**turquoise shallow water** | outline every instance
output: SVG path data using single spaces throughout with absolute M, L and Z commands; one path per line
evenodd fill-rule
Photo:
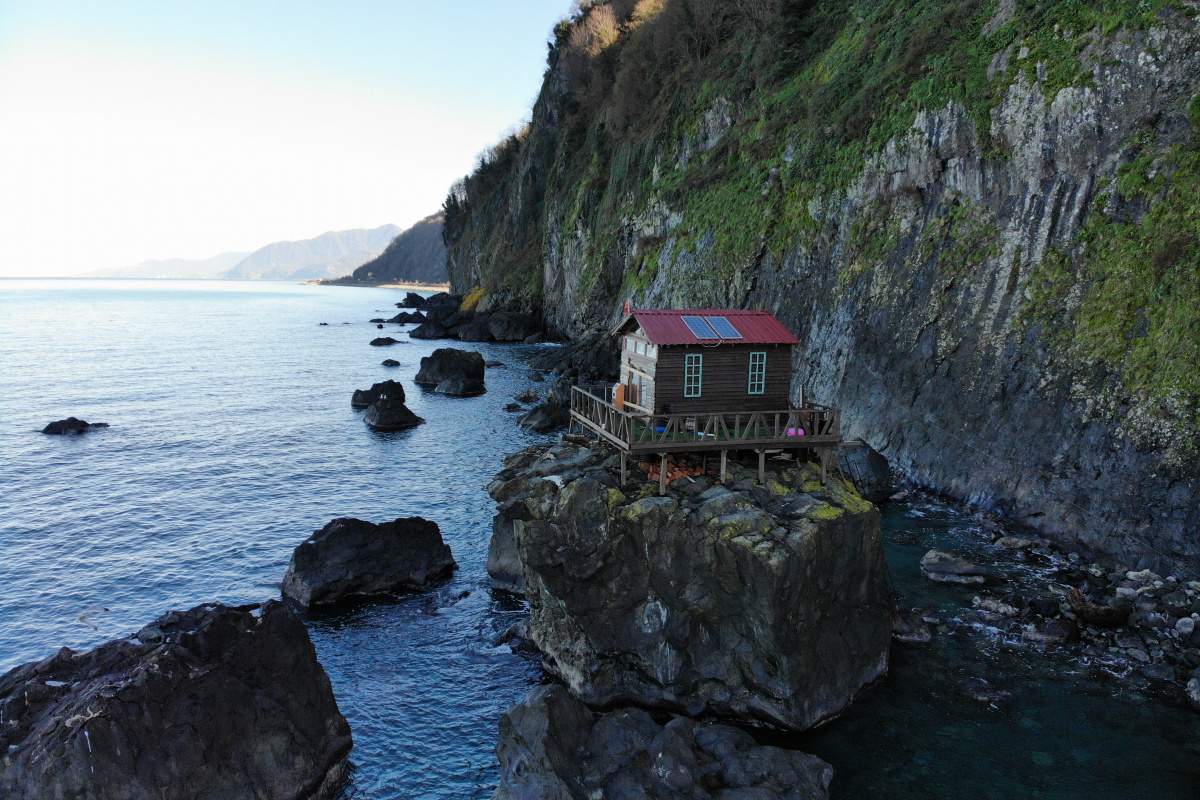
M 129 633 L 164 611 L 209 601 L 248 602 L 274 595 L 293 546 L 330 519 L 347 514 L 375 520 L 416 513 L 438 521 L 462 569 L 434 592 L 306 620 L 355 737 L 354 775 L 344 795 L 357 798 L 485 798 L 494 788 L 496 719 L 543 676 L 537 665 L 489 642 L 522 613 L 519 604 L 488 589 L 484 566 L 493 505 L 482 489 L 507 454 L 542 438 L 520 433 L 502 407 L 528 383 L 520 366 L 547 346 L 471 345 L 509 367 L 488 371 L 488 395 L 467 399 L 440 398 L 412 387 L 418 360 L 441 343 L 413 341 L 384 349 L 367 346 L 379 331 L 365 320 L 390 313 L 404 292 L 278 283 L 0 280 L 0 671 L 62 647 L 86 648 Z M 1052 797 L 1057 798 L 1200 798 L 1200 717 L 1138 695 L 1136 688 L 1031 652 L 1015 652 L 960 637 L 938 637 L 931 646 L 895 648 L 892 673 L 837 721 L 804 736 L 780 739 L 821 754 L 835 766 L 834 794 L 840 798 Z M 916 574 L 916 560 L 934 543 L 967 549 L 979 541 L 969 520 L 936 502 L 890 507 L 884 517 L 894 580 L 908 605 L 969 605 L 970 591 L 932 587 Z M 373 434 L 348 405 L 351 391 L 388 377 L 404 381 L 412 408 L 429 423 L 401 434 Z M 994 710 L 963 698 L 962 682 L 980 675 L 1014 693 L 1014 701 Z M 70 415 L 114 426 L 79 438 L 39 435 L 46 422 Z M 379 366 L 384 357 L 402 362 L 396 370 Z

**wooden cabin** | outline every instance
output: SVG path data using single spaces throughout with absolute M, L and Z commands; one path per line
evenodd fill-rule
M 799 341 L 774 315 L 764 311 L 729 309 L 688 310 L 656 309 L 632 311 L 616 329 L 621 349 L 620 383 L 614 394 L 614 405 L 624 412 L 649 415 L 764 411 L 790 408 L 792 349 Z

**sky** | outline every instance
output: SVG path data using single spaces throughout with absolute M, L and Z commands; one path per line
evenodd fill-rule
M 309 238 L 328 231 L 396 224 L 404 227 L 438 210 L 452 182 L 470 171 L 476 155 L 528 116 L 545 68 L 546 44 L 554 24 L 571 9 L 569 0 L 310 1 L 54 0 L 0 0 L 0 278 L 65 276 L 164 258 L 205 258 L 227 251 L 251 251 L 271 242 Z

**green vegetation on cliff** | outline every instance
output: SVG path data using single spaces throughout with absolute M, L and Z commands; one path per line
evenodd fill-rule
M 446 251 L 442 234 L 442 214 L 435 214 L 416 222 L 413 226 L 397 235 L 380 255 L 354 270 L 353 274 L 339 281 L 375 284 L 397 282 L 409 282 L 435 284 L 445 283 L 448 278 L 446 267 Z
M 824 242 L 837 266 L 837 292 L 851 293 L 884 263 L 898 275 L 913 275 L 931 263 L 948 287 L 1005 256 L 1008 293 L 1032 275 L 1021 315 L 1037 331 L 1045 332 L 1065 361 L 1102 363 L 1130 393 L 1169 403 L 1195 427 L 1195 395 L 1200 391 L 1200 278 L 1200 185 L 1197 105 L 1173 142 L 1157 142 L 1151 127 L 1084 218 L 1074 242 L 1058 243 L 1022 271 L 1022 250 L 1005 249 L 994 211 L 955 193 L 873 200 L 861 190 L 879 159 L 903 157 L 913 125 L 925 115 L 961 113 L 977 157 L 1004 163 L 1014 158 L 1014 143 L 996 134 L 997 113 L 1016 92 L 1038 97 L 1047 113 L 1058 98 L 1077 101 L 1120 66 L 1115 49 L 1124 42 L 1136 58 L 1155 58 L 1154 39 L 1143 34 L 1191 19 L 1196 4 L 1177 0 L 987 0 L 889 0 L 845 3 L 816 0 L 617 0 L 585 3 L 554 31 L 546 80 L 528 126 L 487 152 L 445 202 L 452 276 L 463 290 L 479 284 L 499 300 L 541 308 L 553 281 L 555 304 L 572 310 L 558 323 L 582 328 L 605 321 L 625 297 L 651 292 L 663 269 L 687 263 L 689 281 L 730 288 L 708 293 L 743 303 L 763 264 L 779 264 Z M 848 225 L 840 218 L 847 202 L 855 206 Z

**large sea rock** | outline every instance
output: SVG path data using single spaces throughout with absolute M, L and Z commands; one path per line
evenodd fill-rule
M 887 672 L 892 616 L 878 511 L 859 496 L 851 483 L 833 476 L 822 486 L 816 465 L 775 461 L 764 486 L 755 485 L 756 470 L 731 468 L 734 490 L 712 485 L 709 477 L 677 480 L 665 497 L 637 471 L 624 491 L 620 488 L 615 453 L 564 443 L 548 448 L 529 448 L 511 459 L 488 489 L 512 527 L 512 538 L 531 612 L 531 637 L 543 655 L 546 669 L 563 680 L 577 697 L 598 707 L 627 702 L 699 715 L 707 712 L 805 730 L 839 713 L 860 690 Z
M 519 426 L 535 433 L 548 433 L 561 428 L 567 427 L 570 421 L 570 411 L 559 403 L 547 402 L 538 405 L 522 415 L 517 421 Z
M 353 408 L 367 408 L 381 397 L 389 397 L 402 403 L 406 400 L 402 384 L 393 380 L 388 380 L 371 385 L 370 389 L 362 390 L 355 390 L 350 403 Z
M 514 312 L 495 312 L 487 320 L 489 332 L 496 341 L 509 342 L 522 342 L 531 336 L 540 333 L 541 327 L 538 321 L 533 315 Z
M 451 574 L 457 565 L 436 524 L 418 516 L 377 524 L 353 518 L 334 519 L 295 548 L 282 582 L 282 593 L 303 607 L 332 605 L 347 599 L 419 590 Z
M 419 371 L 413 380 L 418 385 L 435 387 L 450 378 L 457 377 L 484 382 L 486 369 L 484 358 L 480 353 L 452 348 L 439 348 L 430 355 L 421 359 Z
M 662 725 L 642 709 L 627 708 L 596 715 L 558 683 L 537 688 L 501 716 L 497 752 L 501 768 L 500 781 L 492 800 L 591 800 L 598 798 L 653 800 L 826 800 L 834 769 L 816 756 L 769 746 L 759 746 L 747 732 L 724 724 L 674 717 Z
M 17 667 L 0 678 L 0 747 L 0 797 L 27 800 L 105 800 L 221 798 L 225 800 L 297 800 L 326 797 L 342 778 L 353 739 L 303 624 L 282 602 L 269 601 L 261 605 L 234 607 L 208 603 L 188 611 L 168 613 L 129 638 L 117 640 L 82 654 L 64 648 L 51 658 Z

